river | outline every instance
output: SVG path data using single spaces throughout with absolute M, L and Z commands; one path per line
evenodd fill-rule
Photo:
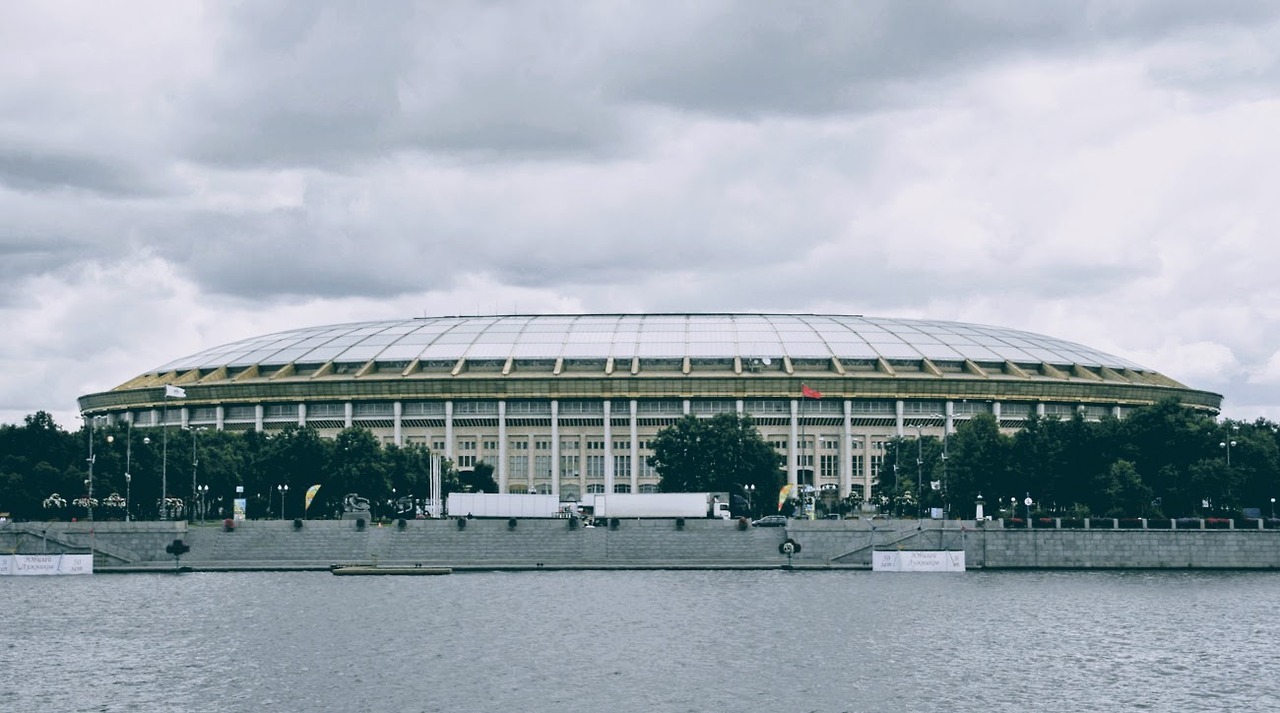
M 753 571 L 585 571 L 577 572 L 465 573 L 433 577 L 335 577 L 326 573 L 208 573 L 2 578 L 0 711 L 547 711 L 607 713 L 638 711 L 1116 711 L 1274 710 L 1280 700 L 1280 621 L 1276 606 L 1280 574 L 1232 572 L 970 572 L 961 574 Z

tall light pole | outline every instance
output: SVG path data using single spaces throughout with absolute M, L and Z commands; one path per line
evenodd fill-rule
M 284 520 L 284 499 L 289 488 L 288 484 L 282 484 L 275 486 L 280 496 L 280 519 Z
M 142 440 L 143 444 L 149 447 L 151 441 L 149 437 L 145 436 Z M 160 519 L 164 519 L 162 515 L 159 515 Z M 161 510 L 163 510 L 163 500 L 162 502 Z M 150 452 L 149 449 L 148 447 L 148 452 Z
M 194 523 L 197 515 L 194 511 L 196 500 L 198 494 L 197 475 L 198 464 L 197 449 L 197 436 L 199 431 L 206 430 L 202 427 L 200 428 L 190 427 L 192 443 L 192 487 L 191 491 L 192 507 L 192 512 L 189 513 L 189 520 Z
M 186 398 L 186 393 L 184 388 L 166 384 L 164 388 L 165 407 L 163 412 L 162 437 L 163 442 L 162 455 L 162 481 L 161 504 L 161 520 L 168 519 L 166 514 L 167 508 L 167 447 L 168 415 L 167 398 Z
M 133 413 L 129 412 L 126 440 L 126 464 L 124 476 L 126 483 L 126 503 L 125 507 L 126 513 L 126 522 L 131 521 L 130 506 L 131 476 L 131 453 L 132 435 Z
M 94 429 L 98 416 L 90 416 L 86 418 L 86 423 L 88 427 L 88 456 L 86 460 L 88 465 L 88 475 L 85 483 L 87 490 L 88 519 L 90 523 L 90 530 L 93 530 L 92 525 L 94 516 L 93 509 L 93 474 L 96 457 L 93 451 Z
M 922 519 L 922 496 L 923 492 L 922 483 L 922 466 L 923 462 L 922 451 L 922 426 L 918 424 L 912 425 L 917 431 L 917 457 L 916 461 L 917 467 L 917 489 L 915 494 L 917 503 L 917 520 Z

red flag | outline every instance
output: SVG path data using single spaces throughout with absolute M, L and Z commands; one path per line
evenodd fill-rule
M 819 391 L 810 388 L 806 385 L 802 385 L 802 395 L 804 398 L 821 399 L 822 395 Z

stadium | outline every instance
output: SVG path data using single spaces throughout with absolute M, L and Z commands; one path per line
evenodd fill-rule
M 750 414 L 766 440 L 786 456 L 788 482 L 828 491 L 869 493 L 884 457 L 884 443 L 894 436 L 950 434 L 964 420 L 990 412 L 1005 430 L 1017 430 L 1030 416 L 1124 417 L 1130 409 L 1172 397 L 1195 409 L 1217 413 L 1222 396 L 1194 389 L 1138 364 L 1082 345 L 1025 331 L 950 322 L 839 315 L 726 313 L 455 316 L 378 321 L 297 329 L 217 346 L 148 371 L 113 389 L 79 398 L 83 415 L 141 427 L 173 426 L 273 432 L 290 426 L 311 426 L 330 438 L 346 427 L 366 427 L 385 443 L 426 445 L 466 471 L 482 461 L 491 465 L 502 492 L 554 493 L 572 501 L 584 493 L 654 491 L 659 478 L 647 464 L 649 438 L 685 415 L 708 416 L 726 412 Z

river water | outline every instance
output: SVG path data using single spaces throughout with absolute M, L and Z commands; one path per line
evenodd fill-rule
M 0 578 L 0 710 L 5 711 L 674 711 L 1169 711 L 1274 710 L 1280 707 L 1280 574 L 1157 572 L 971 572 L 960 574 L 753 571 L 461 573 L 435 577 L 335 577 L 327 573 L 209 573 Z

